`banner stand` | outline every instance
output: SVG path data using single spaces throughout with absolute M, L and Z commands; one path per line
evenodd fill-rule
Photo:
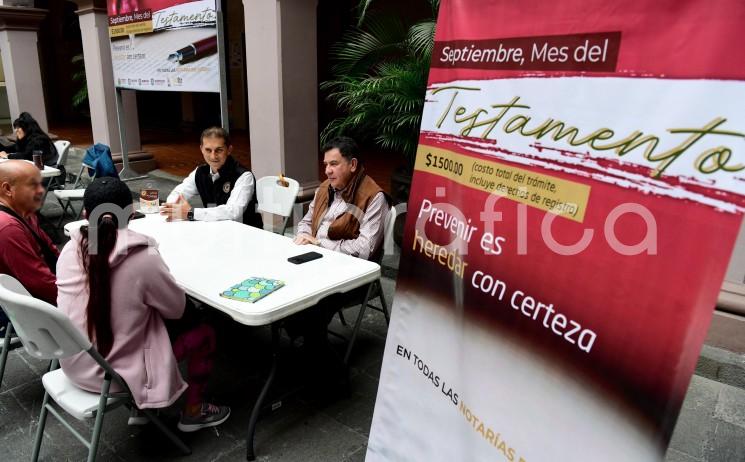
M 216 22 L 217 32 L 217 44 L 219 65 L 220 87 L 220 111 L 222 128 L 229 132 L 230 130 L 229 124 L 228 103 L 226 67 L 226 52 L 224 44 L 224 29 L 222 4 L 221 0 L 216 0 L 216 12 L 217 18 Z
M 122 93 L 120 88 L 116 87 L 116 98 L 117 120 L 120 137 L 123 168 L 119 173 L 119 176 L 122 181 L 129 181 L 147 178 L 149 175 L 141 175 L 131 170 L 129 166 L 128 149 L 126 138 L 125 120 L 123 106 Z
M 497 462 L 663 462 L 700 355 L 745 213 L 744 114 L 741 103 L 745 92 L 745 48 L 736 48 L 745 20 L 745 1 L 717 0 L 715 9 L 705 0 L 631 0 L 610 11 L 602 0 L 558 0 L 548 9 L 544 0 L 441 0 L 439 7 L 410 192 L 393 304 L 365 458 L 366 462 L 490 460 Z M 703 13 L 707 19 L 693 35 L 689 29 Z

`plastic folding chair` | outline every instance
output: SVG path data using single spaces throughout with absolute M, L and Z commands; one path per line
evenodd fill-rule
M 58 159 L 57 164 L 65 164 L 67 159 L 67 155 L 71 144 L 71 142 L 66 140 L 58 140 L 53 143 L 58 153 Z
M 344 359 L 344 363 L 347 364 L 362 322 L 365 312 L 368 307 L 383 313 L 387 324 L 391 321 L 387 302 L 384 295 L 380 279 L 378 279 L 370 284 L 361 304 L 356 321 L 351 333 Z M 385 220 L 384 231 L 383 249 L 387 249 L 392 248 L 395 223 L 398 213 L 395 207 L 392 206 Z M 358 305 L 358 303 L 353 303 L 341 308 L 338 312 L 342 324 L 346 326 L 347 324 L 343 314 L 343 310 Z M 381 308 L 369 303 L 379 297 Z M 380 264 L 385 252 L 381 251 L 375 262 Z
M 75 327 L 66 315 L 47 303 L 32 297 L 18 281 L 9 275 L 1 274 L 0 279 L 0 301 L 14 326 L 26 350 L 31 356 L 41 359 L 51 359 L 56 364 L 58 360 L 83 352 L 88 353 L 106 373 L 99 394 L 81 390 L 67 377 L 62 369 L 55 369 L 43 375 L 42 380 L 45 391 L 35 439 L 32 460 L 36 462 L 39 456 L 47 415 L 51 413 L 79 440 L 89 449 L 87 461 L 93 461 L 96 457 L 105 413 L 120 406 L 136 407 L 127 384 L 93 346 L 87 337 Z M 91 439 L 87 439 L 71 426 L 51 402 L 50 398 L 64 411 L 79 420 L 95 419 Z M 191 454 L 190 449 L 175 435 L 148 409 L 142 409 L 146 416 L 185 454 Z M 110 392 L 112 383 L 123 391 Z
M 5 368 L 7 361 L 8 353 L 13 350 L 22 346 L 19 338 L 14 336 L 13 335 L 13 327 L 11 322 L 7 322 L 3 329 L 1 330 L 3 338 L 2 350 L 0 352 L 0 387 L 1 389 Z
M 70 142 L 65 140 L 59 140 L 54 142 L 55 149 L 57 150 L 58 155 L 56 164 L 56 168 L 60 171 L 59 175 L 49 178 L 46 184 L 42 201 L 43 205 L 50 190 L 63 189 L 66 183 L 67 179 L 66 163 L 67 161 L 70 144 Z
M 282 228 L 280 234 L 284 235 L 286 228 L 291 217 L 299 189 L 299 184 L 296 180 L 287 177 L 265 176 L 258 180 L 256 184 L 257 203 L 259 212 L 266 212 L 284 217 Z
M 86 171 L 89 173 L 89 182 L 96 178 L 95 171 L 85 163 L 82 162 L 74 183 L 70 189 L 66 189 L 54 190 L 53 193 L 62 208 L 62 213 L 56 227 L 60 228 L 68 210 L 70 211 L 75 220 L 79 220 L 83 209 L 82 205 L 77 213 L 71 203 L 78 201 L 82 201 L 84 197 L 85 187 L 79 187 L 83 184 L 83 172 Z
M 56 165 L 56 168 L 60 170 L 60 174 L 58 176 L 50 178 L 47 190 L 51 190 L 64 188 L 67 178 L 66 167 L 70 145 L 71 145 L 70 141 L 64 140 L 58 140 L 53 143 L 58 154 Z

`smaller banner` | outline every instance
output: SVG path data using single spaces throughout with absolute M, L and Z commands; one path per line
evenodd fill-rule
M 110 0 L 108 6 L 108 26 L 111 42 L 112 62 L 116 87 L 139 90 L 220 92 L 216 5 L 214 0 L 185 1 L 181 0 Z

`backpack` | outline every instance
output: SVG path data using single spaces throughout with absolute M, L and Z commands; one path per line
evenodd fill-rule
M 94 170 L 96 178 L 101 177 L 112 177 L 119 178 L 118 172 L 114 165 L 109 146 L 97 142 L 96 144 L 87 149 L 83 159 L 83 163 L 89 166 Z M 93 177 L 93 172 L 88 173 Z

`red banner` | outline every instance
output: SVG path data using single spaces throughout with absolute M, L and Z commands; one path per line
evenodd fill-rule
M 649 461 L 662 460 L 707 330 L 745 209 L 745 112 L 745 49 L 735 46 L 745 25 L 745 4 L 734 0 L 707 1 L 635 0 L 619 5 L 596 1 L 528 2 L 453 0 L 441 3 L 393 312 L 368 450 L 368 460 Z

